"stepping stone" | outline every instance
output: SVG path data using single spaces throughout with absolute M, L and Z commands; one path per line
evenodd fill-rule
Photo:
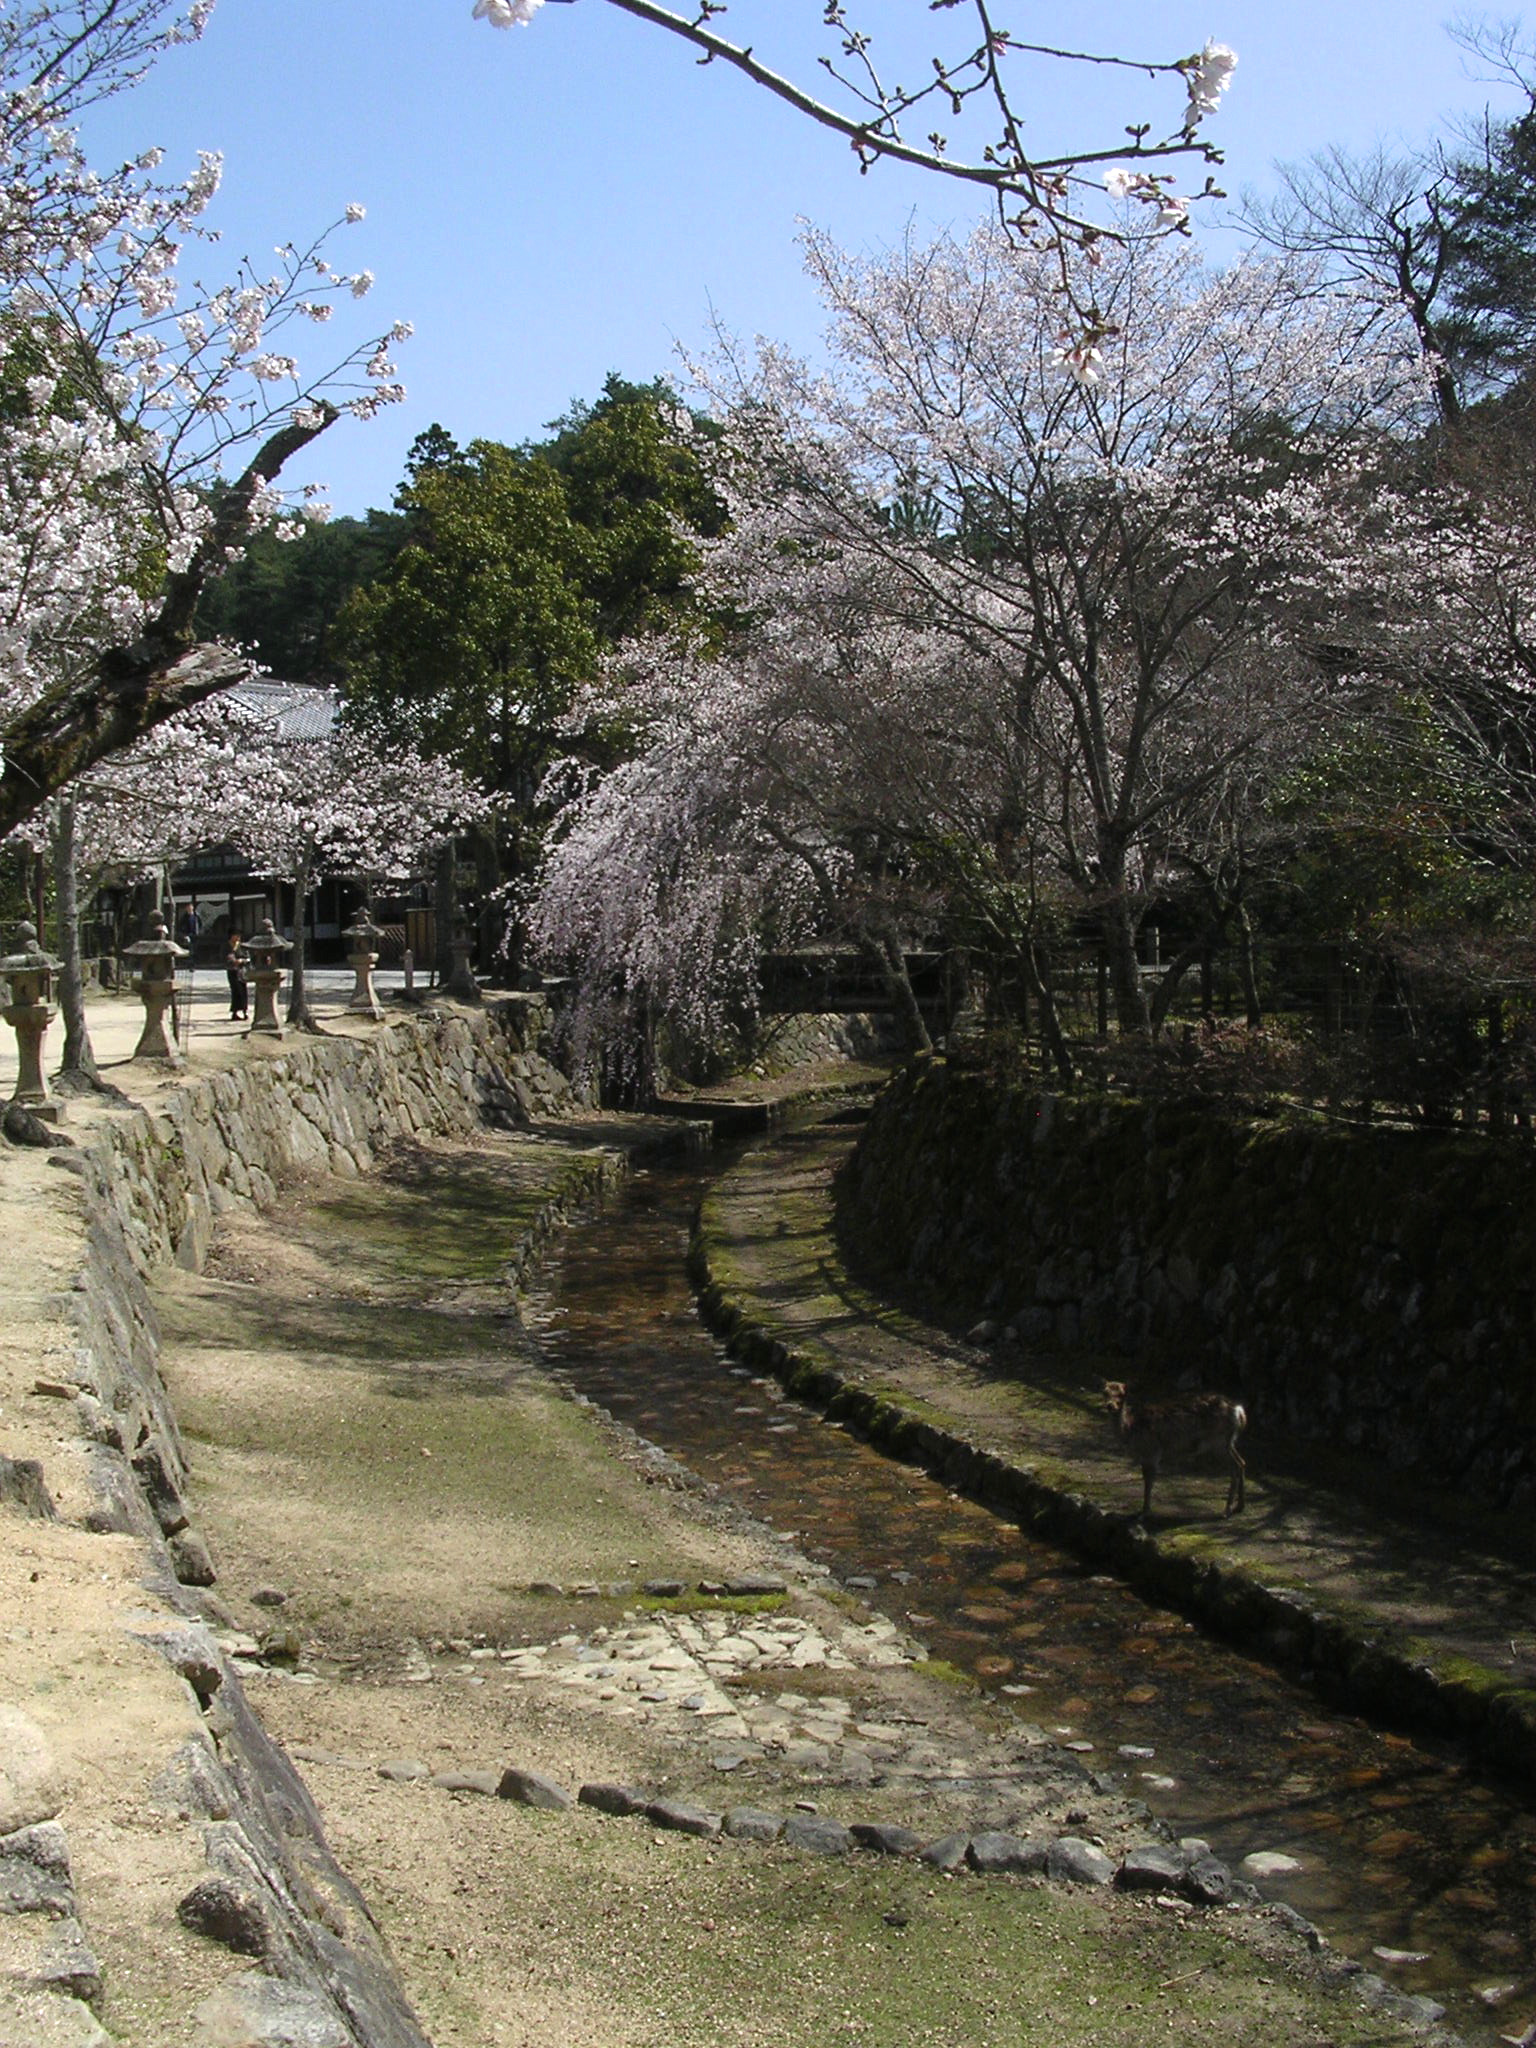
M 498 1773 L 477 1771 L 446 1771 L 432 1774 L 430 1783 L 436 1788 L 452 1792 L 469 1792 L 488 1797 L 497 1797 L 500 1781 Z
M 641 1591 L 648 1596 L 655 1598 L 674 1598 L 681 1597 L 685 1590 L 684 1581 L 669 1579 L 656 1579 L 644 1582 Z
M 507 1767 L 493 1787 L 497 1797 L 540 1810 L 568 1811 L 574 1804 L 572 1797 L 563 1787 L 535 1772 L 519 1767 Z
M 647 1803 L 646 1795 L 622 1784 L 593 1782 L 582 1785 L 577 1795 L 579 1803 L 609 1815 L 624 1816 L 646 1811 Z
M 48 1821 L 0 1836 L 0 1914 L 37 1912 L 61 1916 L 74 1912 L 74 1898 L 65 1830 L 57 1821 Z
M 979 1874 L 996 1874 L 1002 1872 L 1038 1873 L 1047 1869 L 1048 1845 L 1044 1840 L 1023 1838 L 1006 1831 L 984 1831 L 971 1838 L 967 1860 Z
M 0 1835 L 11 1834 L 53 1820 L 64 1806 L 66 1782 L 41 1731 L 17 1709 L 0 1703 Z
M 807 1742 L 797 1742 L 786 1745 L 783 1755 L 785 1766 L 799 1770 L 818 1770 L 828 1768 L 831 1760 L 829 1750 L 824 1746 Z
M 804 1736 L 811 1743 L 823 1745 L 836 1745 L 842 1740 L 844 1724 L 841 1718 L 829 1716 L 815 1716 L 807 1715 L 802 1718 L 801 1726 Z
M 1181 1889 L 1187 1868 L 1187 1858 L 1180 1852 L 1160 1844 L 1145 1844 L 1132 1848 L 1125 1856 L 1116 1875 L 1116 1885 L 1125 1890 L 1175 1891 Z
M 60 1993 L 90 2003 L 100 1996 L 102 1988 L 101 1964 L 89 1946 L 79 1922 L 72 1917 L 52 1923 L 50 1936 L 39 1953 L 28 1979 L 32 1987 Z
M 342 2020 L 334 2004 L 322 1993 L 252 1972 L 227 1979 L 195 2009 L 203 2040 L 303 2044 L 303 2048 L 347 2048 L 357 2038 Z M 106 2035 L 95 2037 L 104 2043 Z
M 722 1816 L 680 1801 L 656 1800 L 648 1803 L 644 1810 L 646 1815 L 657 1827 L 711 1840 L 721 1834 L 723 1823 Z
M 762 1842 L 775 1842 L 782 1834 L 785 1824 L 782 1816 L 747 1807 L 735 1807 L 725 1813 L 723 1823 L 724 1833 L 732 1838 Z
M 750 1575 L 730 1580 L 727 1584 L 726 1592 L 735 1597 L 757 1597 L 783 1594 L 787 1592 L 787 1583 L 783 1578 L 765 1575 Z
M 1242 1860 L 1241 1868 L 1249 1877 L 1262 1878 L 1298 1871 L 1303 1866 L 1297 1859 L 1280 1852 L 1262 1851 L 1250 1854 Z
M 1208 1854 L 1196 1858 L 1189 1866 L 1182 1883 L 1183 1894 L 1195 1903 L 1213 1906 L 1225 1904 L 1232 1895 L 1233 1883 L 1231 1872 L 1225 1864 L 1213 1856 Z
M 895 1856 L 915 1855 L 923 1845 L 923 1836 L 913 1829 L 895 1824 L 866 1822 L 852 1824 L 850 1831 L 858 1846 L 873 1853 Z
M 941 1871 L 957 1871 L 965 1864 L 971 1839 L 968 1833 L 952 1833 L 930 1842 L 919 1851 L 919 1859 Z
M 1060 1837 L 1049 1845 L 1046 1861 L 1047 1876 L 1055 1883 L 1074 1883 L 1098 1886 L 1110 1884 L 1116 1869 L 1105 1853 L 1090 1842 L 1075 1837 Z
M 786 1820 L 782 1837 L 788 1845 L 816 1854 L 838 1855 L 847 1854 L 854 1844 L 854 1836 L 844 1824 L 830 1817 L 817 1814 L 793 1813 Z
M 272 1936 L 264 1903 L 252 1892 L 227 1877 L 215 1875 L 197 1884 L 177 1903 L 176 1916 L 188 1930 L 204 1936 L 237 1953 L 255 1957 L 266 1957 L 272 1945 Z

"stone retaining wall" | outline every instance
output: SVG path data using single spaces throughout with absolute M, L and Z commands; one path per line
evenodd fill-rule
M 273 2043 L 309 2040 L 361 2048 L 428 2048 L 361 1899 L 333 1859 L 303 1784 L 247 1706 L 238 1675 L 198 1617 L 196 1598 L 183 1589 L 213 1582 L 212 1561 L 189 1516 L 184 1449 L 159 1372 L 159 1335 L 146 1281 L 167 1260 L 198 1268 L 218 1214 L 243 1202 L 268 1203 L 286 1177 L 310 1169 L 363 1173 L 391 1143 L 418 1135 L 465 1136 L 488 1123 L 512 1128 L 571 1105 L 569 1085 L 539 1051 L 547 1019 L 538 998 L 510 998 L 477 1012 L 423 1010 L 364 1037 L 334 1037 L 257 1050 L 239 1068 L 188 1080 L 148 1110 L 100 1125 L 81 1149 L 52 1155 L 84 1181 L 85 1253 L 66 1311 L 73 1330 L 74 1412 L 91 1445 L 89 1527 L 138 1535 L 150 1560 L 150 1583 L 171 1612 L 134 1628 L 188 1683 L 200 1709 L 201 1735 L 160 1774 L 175 1810 L 204 1829 L 213 1918 L 260 1967 L 223 1983 L 201 2018 L 211 2038 Z
M 839 1226 L 849 1253 L 868 1270 L 915 1286 L 967 1323 L 988 1318 L 1000 1344 L 1120 1352 L 1154 1375 L 1199 1374 L 1282 1427 L 1466 1489 L 1484 1502 L 1514 1509 L 1536 1504 L 1536 1376 L 1529 1365 L 1536 1278 L 1536 1163 L 1525 1143 L 1297 1120 L 1236 1118 L 1202 1103 L 1075 1100 L 1010 1089 L 983 1075 L 930 1060 L 907 1068 L 880 1097 L 839 1192 Z

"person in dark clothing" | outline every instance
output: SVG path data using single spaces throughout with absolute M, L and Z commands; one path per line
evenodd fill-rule
M 231 933 L 225 962 L 229 985 L 231 1007 L 230 1014 L 231 1020 L 247 1018 L 248 1012 L 248 989 L 247 972 L 248 958 L 239 933 Z

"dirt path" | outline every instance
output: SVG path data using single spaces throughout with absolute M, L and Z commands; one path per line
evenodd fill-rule
M 374 1182 L 317 1183 L 273 1216 L 227 1222 L 204 1276 L 168 1275 L 162 1295 L 167 1377 L 192 1451 L 199 1513 L 222 1569 L 217 1593 L 261 1716 L 299 1759 L 341 1859 L 373 1905 L 437 2048 L 589 2043 L 591 2048 L 977 2044 L 995 2039 L 1138 2044 L 1167 2035 L 1232 2043 L 1389 2043 L 1401 2030 L 1327 1983 L 1348 1980 L 1273 1914 L 1196 1910 L 1174 1899 L 940 1870 L 909 1857 L 823 1856 L 777 1842 L 700 1838 L 588 1808 L 546 1812 L 431 1779 L 522 1766 L 566 1787 L 606 1780 L 717 1811 L 730 1805 L 912 1826 L 924 1839 L 991 1828 L 1098 1839 L 1112 1855 L 1147 1833 L 1131 1808 L 1011 1713 L 914 1667 L 914 1651 L 882 1617 L 821 1585 L 803 1560 L 548 1380 L 507 1305 L 500 1278 L 530 1204 L 580 1157 L 547 1140 L 503 1140 L 467 1152 L 421 1149 Z M 259 1661 L 257 1635 L 293 1629 L 303 1653 L 293 1673 Z M 756 1579 L 786 1590 L 715 1595 L 695 1589 Z

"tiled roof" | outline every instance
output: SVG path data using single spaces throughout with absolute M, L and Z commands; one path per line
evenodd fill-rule
M 235 686 L 231 694 L 234 699 L 265 718 L 274 721 L 284 737 L 299 739 L 324 739 L 336 722 L 338 703 L 335 692 L 312 686 L 288 683 L 267 677 L 250 679 Z

